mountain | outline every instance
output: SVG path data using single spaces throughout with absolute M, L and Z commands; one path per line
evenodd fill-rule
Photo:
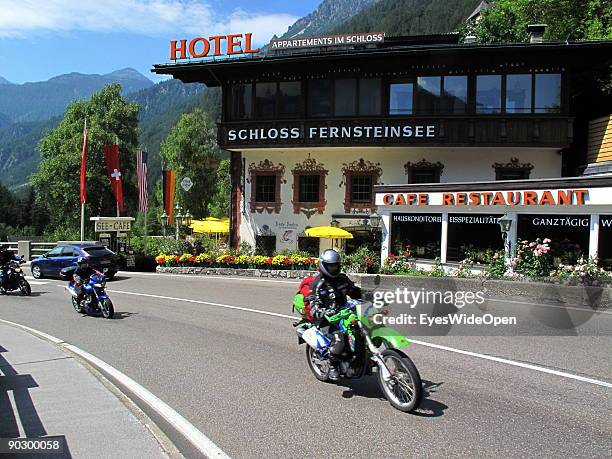
M 456 31 L 480 2 L 480 0 L 380 0 L 332 29 L 331 33 L 376 32 L 384 32 L 387 36 L 432 34 Z
M 184 84 L 177 80 L 167 80 L 124 96 L 129 100 L 138 103 L 140 107 L 140 140 L 142 148 L 150 153 L 149 160 L 152 179 L 156 178 L 160 169 L 159 151 L 161 142 L 182 114 L 190 111 L 197 106 L 202 106 L 215 119 L 220 112 L 220 96 L 216 95 L 218 91 L 206 89 L 202 84 Z M 2 115 L 0 115 L 0 181 L 11 189 L 27 183 L 29 175 L 37 170 L 40 158 L 37 146 L 42 137 L 61 122 L 62 115 L 44 121 L 16 122 L 2 127 Z
M 13 122 L 20 122 L 41 121 L 62 114 L 69 103 L 73 101 L 87 98 L 107 85 L 116 82 L 122 85 L 124 95 L 133 92 L 155 85 L 152 81 L 133 69 L 123 69 L 105 75 L 73 73 L 57 76 L 43 82 L 19 84 L 0 84 L 0 115 L 7 117 Z
M 281 38 L 291 38 L 304 35 L 309 36 L 322 34 L 326 33 L 361 11 L 379 2 L 381 0 L 323 0 L 315 11 L 295 22 Z
M 14 84 L 4 78 L 0 76 L 0 85 L 9 85 Z

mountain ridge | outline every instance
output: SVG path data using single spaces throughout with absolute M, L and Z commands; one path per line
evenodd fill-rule
M 106 74 L 85 74 L 74 72 L 55 76 L 45 81 L 19 84 L 0 84 L 0 114 L 14 122 L 43 121 L 62 114 L 68 104 L 76 100 L 86 99 L 107 85 L 113 83 L 121 83 L 124 95 L 130 93 L 153 86 L 155 83 L 134 69 L 125 68 Z

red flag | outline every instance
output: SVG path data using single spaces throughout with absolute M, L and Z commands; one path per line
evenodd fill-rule
M 163 197 L 164 209 L 169 218 L 168 219 L 169 224 L 172 225 L 174 222 L 174 200 L 176 180 L 176 175 L 175 171 L 171 170 L 162 170 L 162 183 Z
M 80 181 L 80 198 L 81 204 L 86 203 L 86 161 L 87 139 L 87 133 L 86 120 L 85 122 L 83 133 L 83 141 L 81 162 Z
M 104 146 L 104 152 L 107 170 L 111 183 L 111 187 L 114 195 L 117 201 L 119 210 L 123 212 L 124 208 L 122 189 L 122 174 L 119 165 L 119 149 L 118 145 L 112 145 L 108 146 Z

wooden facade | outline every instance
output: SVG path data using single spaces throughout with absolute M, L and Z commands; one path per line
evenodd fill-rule
M 612 161 L 612 115 L 607 116 L 595 119 L 589 122 L 588 141 L 588 163 L 598 163 L 608 161 Z

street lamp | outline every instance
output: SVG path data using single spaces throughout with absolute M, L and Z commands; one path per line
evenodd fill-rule
M 182 207 L 177 203 L 174 209 L 175 213 L 174 219 L 175 227 L 175 236 L 176 240 L 179 240 L 181 226 L 190 226 L 192 222 L 193 217 L 187 209 L 183 215 L 183 211 Z M 164 233 L 164 237 L 166 234 L 166 229 L 169 223 L 169 217 L 164 210 L 160 218 L 163 227 Z
M 332 227 L 336 227 L 336 228 L 340 226 L 340 222 L 338 220 L 334 219 L 330 222 L 330 224 Z
M 165 209 L 160 217 L 160 219 L 162 224 L 164 235 L 165 237 L 166 235 L 166 228 L 168 224 L 169 217 L 165 211 Z
M 382 217 L 374 210 L 370 215 L 369 218 L 370 222 L 370 226 L 374 229 L 379 229 L 382 221 Z
M 512 271 L 510 259 L 511 255 L 511 249 L 509 235 L 512 225 L 512 219 L 505 214 L 497 220 L 498 221 L 502 234 L 504 249 L 505 263 L 508 271 Z

